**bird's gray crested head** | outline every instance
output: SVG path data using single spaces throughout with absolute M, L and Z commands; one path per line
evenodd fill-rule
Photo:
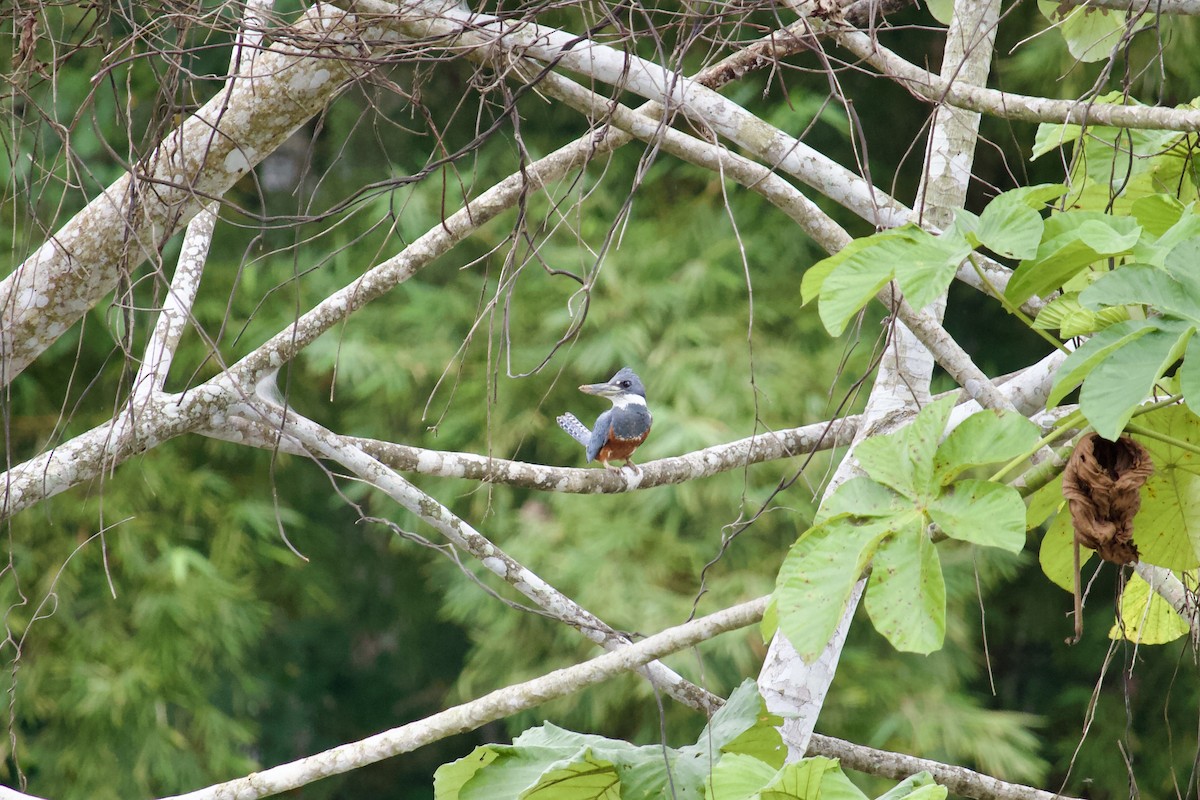
M 615 405 L 624 405 L 632 403 L 644 404 L 646 395 L 644 386 L 638 376 L 629 367 L 625 367 L 620 370 L 606 383 L 583 385 L 579 387 L 581 392 L 610 398 Z

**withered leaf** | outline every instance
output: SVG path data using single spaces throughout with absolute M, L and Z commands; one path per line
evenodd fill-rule
M 1143 446 L 1125 434 L 1115 442 L 1111 442 L 1092 432 L 1080 439 L 1066 465 L 1063 477 L 1063 495 L 1068 501 L 1077 543 L 1094 550 L 1105 560 L 1118 564 L 1127 564 L 1138 560 L 1138 551 L 1133 539 L 1133 520 L 1141 504 L 1140 489 L 1152 472 L 1153 466 L 1149 453 Z

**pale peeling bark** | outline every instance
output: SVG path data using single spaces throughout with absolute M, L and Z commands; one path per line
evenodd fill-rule
M 167 137 L 157 149 L 80 211 L 0 284 L 0 385 L 6 385 L 116 285 L 119 275 L 157 253 L 164 242 L 190 220 L 209 199 L 220 196 L 323 107 L 364 68 L 347 56 L 364 56 L 362 41 L 386 41 L 385 31 L 372 29 L 331 6 L 319 6 L 290 28 L 287 36 L 243 64 L 254 70 L 241 75 Z
M 942 230 L 953 222 L 955 212 L 964 205 L 971 174 L 980 118 L 978 113 L 944 105 L 936 110 L 927 150 L 923 181 L 914 205 L 921 217 Z M 979 2 L 957 2 L 955 8 L 954 22 L 948 30 L 940 77 L 949 85 L 985 86 L 990 69 L 1000 5 L 999 0 L 983 0 Z
M 865 578 L 857 583 L 837 628 L 822 653 L 811 664 L 805 661 L 786 638 L 776 633 L 757 683 L 770 709 L 786 718 L 781 730 L 792 760 L 803 757 L 837 668 L 852 619 L 866 584 Z M 904 324 L 898 322 L 881 363 L 855 442 L 886 433 L 906 423 L 930 399 L 929 386 L 934 360 L 933 355 Z M 926 174 L 936 178 L 923 191 L 923 208 L 937 216 L 931 221 L 940 228 L 950 222 L 954 208 L 960 207 L 972 166 L 975 137 L 970 122 L 940 115 L 932 130 Z M 990 64 L 998 0 L 978 3 L 973 0 L 958 0 L 947 40 L 943 65 L 944 74 L 985 79 Z M 826 489 L 826 496 L 858 472 L 853 445 Z M 922 313 L 940 319 L 944 298 Z M 991 386 L 984 375 L 982 386 L 966 387 L 971 394 Z M 945 128 L 952 120 L 954 129 Z

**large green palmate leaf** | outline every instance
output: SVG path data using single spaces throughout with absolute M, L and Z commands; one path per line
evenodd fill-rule
M 931 497 L 941 487 L 935 477 L 935 461 L 939 444 L 954 405 L 954 397 L 948 397 L 925 406 L 909 425 L 891 434 L 870 438 L 860 443 L 854 452 L 861 466 L 873 480 L 883 484 L 901 494 L 911 497 Z
M 1038 431 L 1025 417 L 1013 412 L 983 412 L 971 415 L 948 434 L 936 451 L 933 467 L 935 478 L 939 484 L 946 485 L 969 469 L 986 465 L 1007 462 L 1028 452 L 1038 441 Z
M 1142 489 L 1142 506 L 1134 521 L 1134 540 L 1138 547 L 1141 559 L 1149 563 L 1175 570 L 1187 570 L 1200 566 L 1200 457 L 1186 446 L 1200 447 L 1200 419 L 1185 406 L 1170 406 L 1142 416 L 1138 420 L 1140 427 L 1179 442 L 1181 446 L 1147 436 L 1133 435 L 1150 453 L 1155 469 Z
M 731 695 L 694 744 L 679 749 L 658 745 L 636 746 L 623 741 L 569 731 L 549 723 L 525 731 L 509 745 L 483 745 L 469 755 L 438 769 L 434 779 L 435 800 L 659 800 L 663 798 L 705 800 L 868 800 L 866 796 L 851 783 L 833 759 L 817 757 L 784 764 L 786 752 L 777 728 L 782 719 L 768 712 L 753 680 L 745 680 Z M 923 773 L 903 781 L 882 797 L 890 800 L 940 800 L 946 793 Z
M 1190 629 L 1186 621 L 1137 573 L 1133 573 L 1124 587 L 1119 604 L 1119 616 L 1109 633 L 1110 638 L 1127 640 L 1146 645 L 1166 644 L 1187 634 Z
M 936 548 L 930 537 L 923 535 L 899 535 L 887 540 L 876 550 L 864 604 L 874 626 L 898 651 L 928 653 L 939 649 L 944 639 L 946 591 L 941 567 Z
M 1036 426 L 1021 416 L 980 412 L 940 443 L 954 400 L 947 398 L 924 407 L 907 427 L 861 442 L 855 452 L 868 477 L 853 478 L 836 489 L 821 506 L 814 525 L 792 547 L 779 574 L 775 596 L 778 626 L 805 659 L 820 654 L 840 621 L 856 583 L 873 560 L 864 603 L 875 627 L 900 651 L 928 653 L 941 647 L 945 631 L 945 586 L 939 559 L 930 534 L 931 525 L 961 541 L 1019 551 L 1025 540 L 1026 507 L 1014 488 L 974 478 L 954 479 L 967 470 L 998 461 L 1010 461 L 1032 450 L 1038 438 Z
M 785 751 L 777 729 L 781 719 L 767 711 L 753 681 L 747 680 L 733 692 L 726 704 L 716 712 L 695 745 L 677 749 L 654 745 L 639 747 L 623 741 L 569 731 L 548 723 L 521 733 L 511 745 L 487 745 L 476 748 L 469 756 L 441 767 L 434 778 L 435 797 L 439 800 L 493 800 L 497 798 L 535 798 L 539 800 L 647 800 L 664 797 L 701 799 L 715 764 L 730 747 L 741 764 L 756 763 L 755 772 L 771 779 L 784 761 Z
M 930 519 L 949 537 L 974 544 L 996 547 L 1015 553 L 1024 547 L 1026 508 L 1018 492 L 1002 484 L 976 479 L 963 479 L 949 486 L 928 506 Z
M 780 631 L 785 635 L 803 658 L 813 660 L 823 650 L 837 626 L 846 608 L 854 586 L 862 575 L 881 539 L 896 532 L 898 521 L 895 517 L 868 519 L 842 513 L 810 528 L 791 548 L 780 569 L 775 594 Z M 912 515 L 908 525 L 919 528 L 920 517 Z

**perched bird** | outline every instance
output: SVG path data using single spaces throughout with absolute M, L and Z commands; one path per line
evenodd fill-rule
M 601 414 L 590 431 L 572 414 L 568 412 L 556 418 L 560 427 L 585 447 L 588 462 L 598 460 L 609 470 L 618 471 L 608 464 L 609 460 L 624 460 L 628 466 L 637 469 L 631 458 L 634 451 L 647 438 L 653 418 L 647 406 L 644 386 L 636 374 L 627 366 L 616 373 L 608 382 L 579 386 L 581 392 L 609 398 L 614 406 Z

